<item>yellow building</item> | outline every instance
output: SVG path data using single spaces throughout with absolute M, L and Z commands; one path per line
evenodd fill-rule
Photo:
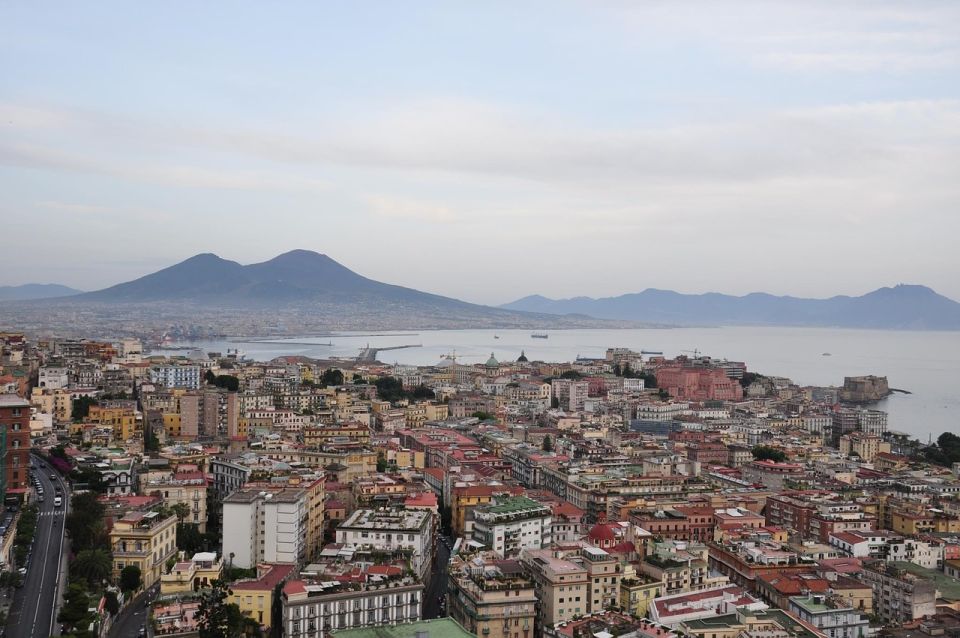
M 325 425 L 307 426 L 303 428 L 302 433 L 304 445 L 309 448 L 318 448 L 328 444 L 349 443 L 370 444 L 370 430 L 367 426 L 357 423 L 347 423 L 342 425 Z
M 222 578 L 223 565 L 222 560 L 218 558 L 216 553 L 209 552 L 195 554 L 190 560 L 180 560 L 172 567 L 168 573 L 162 575 L 160 581 L 160 591 L 162 596 L 166 596 L 197 592 L 202 589 L 209 588 L 214 580 L 218 580 Z
M 176 554 L 176 527 L 177 519 L 175 515 L 164 517 L 155 511 L 130 512 L 115 522 L 110 532 L 110 541 L 113 554 L 113 578 L 118 579 L 123 569 L 128 566 L 135 565 L 140 569 L 143 589 L 150 588 L 159 581 L 164 571 L 166 562 Z
M 839 450 L 842 455 L 847 456 L 855 455 L 865 462 L 873 462 L 880 453 L 889 454 L 891 449 L 890 443 L 884 441 L 877 435 L 866 434 L 859 432 L 851 432 L 840 437 L 839 442 Z
M 303 481 L 298 477 L 290 477 L 289 484 L 306 491 L 307 495 L 306 557 L 308 561 L 318 559 L 323 543 L 324 519 L 325 483 L 324 479 L 320 478 L 309 481 Z
M 122 442 L 131 439 L 137 431 L 137 423 L 136 414 L 133 410 L 124 408 L 110 408 L 93 405 L 89 408 L 87 422 L 112 427 L 114 439 Z
M 187 471 L 179 471 L 175 472 L 168 470 L 151 471 L 141 475 L 140 484 L 140 492 L 146 495 L 160 495 L 166 507 L 171 507 L 177 504 L 185 504 L 190 511 L 182 522 L 195 524 L 201 533 L 206 532 L 207 514 L 207 479 L 203 472 L 195 469 Z
M 404 412 L 406 427 L 413 429 L 421 427 L 427 420 L 427 410 L 425 404 L 417 403 L 418 404 L 408 405 L 404 410 Z
M 229 585 L 232 592 L 227 600 L 228 604 L 236 604 L 243 615 L 254 620 L 269 629 L 273 602 L 273 594 L 276 586 L 286 581 L 290 576 L 295 574 L 296 565 L 283 563 L 266 563 L 257 566 L 258 575 L 257 579 L 235 581 Z
M 647 611 L 654 598 L 663 595 L 664 586 L 662 581 L 655 579 L 649 578 L 641 574 L 640 579 L 630 578 L 623 578 L 620 587 L 620 605 L 624 608 L 625 612 L 638 617 L 646 617 Z
M 166 434 L 169 438 L 179 437 L 181 434 L 181 415 L 178 413 L 163 413 L 163 423 Z
M 447 419 L 449 415 L 449 408 L 448 404 L 440 403 L 429 403 L 424 404 L 426 415 L 428 421 L 441 421 Z

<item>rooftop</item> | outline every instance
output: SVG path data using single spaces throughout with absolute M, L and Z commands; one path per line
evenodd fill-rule
M 406 623 L 390 626 L 380 626 L 334 631 L 333 634 L 339 638 L 416 638 L 419 633 L 425 633 L 431 638 L 475 638 L 474 634 L 467 631 L 458 623 L 450 618 L 440 618 L 436 619 Z

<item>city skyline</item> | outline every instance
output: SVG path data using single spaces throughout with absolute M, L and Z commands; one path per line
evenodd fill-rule
M 225 10 L 215 5 L 161 12 L 110 4 L 49 10 L 25 5 L 5 7 L 0 31 L 0 103 L 0 182 L 5 230 L 22 238 L 6 250 L 11 261 L 31 266 L 5 270 L 0 285 L 54 282 L 90 291 L 138 277 L 204 251 L 249 264 L 297 247 L 319 251 L 371 278 L 484 304 L 501 304 L 529 294 L 611 296 L 650 288 L 740 294 L 756 291 L 816 298 L 861 293 L 902 282 L 924 284 L 953 299 L 960 298 L 951 239 L 960 226 L 951 206 L 957 201 L 960 41 L 958 7 L 949 3 L 728 3 L 559 4 L 473 6 L 423 3 L 414 7 L 321 7 L 304 4 Z

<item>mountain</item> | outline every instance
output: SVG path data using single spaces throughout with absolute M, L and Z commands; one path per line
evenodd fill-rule
M 25 284 L 17 286 L 0 286 L 0 301 L 16 301 L 42 299 L 68 296 L 77 294 L 83 292 L 66 286 L 55 284 Z
M 409 288 L 383 283 L 361 276 L 325 255 L 305 250 L 293 250 L 261 263 L 242 265 L 210 253 L 200 254 L 154 273 L 100 290 L 43 302 L 69 315 L 69 308 L 79 304 L 90 307 L 97 316 L 150 316 L 145 321 L 158 321 L 161 314 L 169 320 L 177 315 L 210 325 L 239 324 L 246 318 L 257 316 L 257 322 L 247 321 L 242 330 L 253 330 L 266 321 L 271 325 L 345 329 L 386 328 L 524 327 L 531 328 L 580 327 L 622 327 L 623 323 L 577 316 L 566 317 L 510 310 L 474 304 Z
M 535 294 L 501 306 L 505 309 L 552 314 L 579 313 L 599 318 L 680 325 L 775 325 L 894 329 L 931 329 L 960 330 L 960 304 L 924 286 L 900 284 L 894 287 L 882 288 L 858 297 L 837 296 L 826 299 L 812 299 L 756 293 L 740 296 L 715 293 L 685 294 L 665 290 L 647 289 L 641 292 L 606 298 L 577 297 L 557 300 Z

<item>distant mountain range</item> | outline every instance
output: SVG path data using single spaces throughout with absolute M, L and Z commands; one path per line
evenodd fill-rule
M 24 284 L 17 286 L 0 286 L 0 301 L 16 301 L 42 299 L 68 296 L 77 294 L 83 292 L 66 286 L 55 284 Z
M 598 318 L 679 325 L 767 325 L 899 329 L 960 330 L 960 304 L 924 286 L 900 284 L 894 287 L 885 287 L 858 297 L 838 296 L 825 299 L 812 299 L 754 293 L 743 296 L 734 296 L 716 293 L 684 294 L 665 290 L 649 289 L 636 293 L 604 298 L 577 297 L 568 299 L 551 299 L 535 294 L 501 306 L 505 309 L 552 314 L 578 313 Z
M 583 317 L 569 317 L 510 310 L 474 304 L 401 286 L 386 284 L 361 276 L 325 255 L 305 250 L 293 250 L 261 263 L 242 265 L 210 253 L 200 254 L 172 266 L 140 278 L 103 289 L 44 302 L 101 306 L 160 304 L 165 310 L 186 304 L 203 309 L 231 309 L 236 316 L 246 311 L 263 313 L 275 308 L 295 310 L 330 319 L 323 323 L 357 326 L 439 327 L 498 326 L 534 327 L 578 327 L 587 325 L 615 327 L 624 323 Z

